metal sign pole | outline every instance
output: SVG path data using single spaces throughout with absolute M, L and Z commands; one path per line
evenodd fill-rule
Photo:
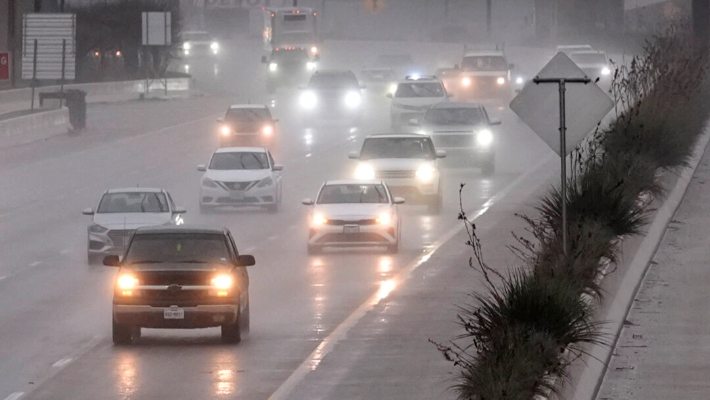
M 31 111 L 35 110 L 34 109 L 35 89 L 36 84 L 37 64 L 37 52 L 38 40 L 34 38 L 33 61 L 32 85 L 31 96 Z
M 62 39 L 62 64 L 61 69 L 60 90 L 61 94 L 62 92 L 62 97 L 60 97 L 60 101 L 59 108 L 61 109 L 63 105 L 64 84 L 65 76 L 65 72 L 66 50 L 66 39 Z

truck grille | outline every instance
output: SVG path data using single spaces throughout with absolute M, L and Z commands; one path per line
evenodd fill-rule
M 250 182 L 219 182 L 221 183 L 230 190 L 245 190 L 253 184 L 257 183 L 252 181 Z
M 210 285 L 210 280 L 215 273 L 210 271 L 141 271 L 138 276 L 141 285 L 146 285 L 150 286 L 155 285 L 168 285 L 195 286 Z
M 328 220 L 325 224 L 331 225 L 335 225 L 339 226 L 346 225 L 374 225 L 377 223 L 375 219 L 363 219 L 359 220 Z
M 396 170 L 392 171 L 377 171 L 376 174 L 377 179 L 410 179 L 415 178 L 416 172 L 412 170 Z

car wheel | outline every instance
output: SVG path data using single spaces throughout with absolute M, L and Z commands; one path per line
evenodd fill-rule
M 241 329 L 240 325 L 241 313 L 237 317 L 235 323 L 221 326 L 221 338 L 224 343 L 235 344 L 241 342 Z
M 131 326 L 123 324 L 119 324 L 114 321 L 112 327 L 112 340 L 115 345 L 128 345 L 132 343 L 132 340 L 134 331 Z
M 321 253 L 322 252 L 322 248 L 320 246 L 312 245 L 308 245 L 307 249 L 309 255 L 317 255 Z

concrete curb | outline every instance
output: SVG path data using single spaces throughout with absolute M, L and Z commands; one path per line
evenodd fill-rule
M 605 320 L 609 322 L 605 330 L 612 340 L 609 346 L 596 346 L 591 349 L 589 360 L 580 377 L 575 388 L 573 399 L 578 400 L 595 400 L 597 396 L 605 376 L 607 368 L 619 338 L 626 318 L 632 306 L 635 297 L 651 262 L 665 234 L 666 229 L 683 200 L 688 186 L 702 158 L 710 140 L 710 132 L 706 132 L 697 142 L 689 168 L 684 169 L 679 176 L 674 186 L 658 211 L 637 251 L 634 255 L 621 282 L 620 290 L 616 294 L 610 306 Z
M 0 121 L 0 148 L 10 147 L 25 144 L 44 139 L 67 132 L 70 125 L 68 109 L 64 107 L 63 108 L 39 112 L 27 115 Z

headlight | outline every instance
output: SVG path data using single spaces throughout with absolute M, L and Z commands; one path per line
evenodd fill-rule
M 210 48 L 214 51 L 217 51 L 219 48 L 219 44 L 217 42 L 213 42 L 210 44 Z
M 388 93 L 389 93 L 393 95 L 396 93 L 398 86 L 397 84 L 391 84 L 388 89 Z
M 377 223 L 383 225 L 389 225 L 392 221 L 392 216 L 390 212 L 384 212 L 377 217 L 376 220 Z
M 315 214 L 312 219 L 312 225 L 315 226 L 320 226 L 326 224 L 328 221 L 327 217 L 326 219 L 322 214 Z
M 462 85 L 465 86 L 470 86 L 472 83 L 472 81 L 470 77 L 464 77 L 462 80 Z
M 314 92 L 308 91 L 309 92 L 304 92 L 300 97 L 300 103 L 303 108 L 310 109 L 314 109 L 317 104 L 318 99 L 317 98 L 316 94 Z
M 494 138 L 492 132 L 489 130 L 485 129 L 480 131 L 479 131 L 476 137 L 477 144 L 481 147 L 487 147 L 491 145 L 493 141 Z
M 357 179 L 364 180 L 368 180 L 375 179 L 375 175 L 376 175 L 374 170 L 370 165 L 366 164 L 359 164 L 355 171 L 355 178 Z
M 273 134 L 274 130 L 272 126 L 271 125 L 267 125 L 262 128 L 262 133 L 266 136 L 270 136 Z
M 218 186 L 214 181 L 206 177 L 202 179 L 202 185 L 206 187 L 213 188 L 217 188 Z
M 312 46 L 310 50 L 313 55 L 317 54 L 319 50 L 316 46 Z
M 139 282 L 134 276 L 129 274 L 119 276 L 117 280 L 117 288 L 123 290 L 129 290 L 133 289 L 138 286 Z
M 257 185 L 258 188 L 264 188 L 262 187 L 272 186 L 274 183 L 273 179 L 270 177 L 269 177 L 262 179 Z
M 306 69 L 310 71 L 315 70 L 317 67 L 317 63 L 315 62 L 310 61 L 306 63 Z
M 516 84 L 520 85 L 524 83 L 524 79 L 521 77 L 517 77 L 516 80 Z
M 436 171 L 434 167 L 429 165 L 422 165 L 416 172 L 416 176 L 419 180 L 424 181 L 431 181 L 434 177 Z
M 191 48 L 191 44 L 188 42 L 184 42 L 183 47 L 184 50 L 189 51 Z
M 361 94 L 355 91 L 351 91 L 346 94 L 344 101 L 345 101 L 345 105 L 349 108 L 356 108 L 360 106 L 361 102 Z
M 230 127 L 226 125 L 225 125 L 221 127 L 221 131 L 222 135 L 227 136 L 232 133 L 232 131 Z
M 102 226 L 95 224 L 93 224 L 89 226 L 88 231 L 94 233 L 103 233 L 107 231 L 108 231 L 108 229 Z
M 191 52 L 187 49 L 185 49 L 184 52 L 185 55 L 189 55 L 190 53 Z
M 496 81 L 496 82 L 498 85 L 502 85 L 505 84 L 505 78 L 503 77 L 498 77 Z
M 269 71 L 273 72 L 277 71 L 278 67 L 278 65 L 279 64 L 271 62 L 273 63 L 269 63 Z
M 234 284 L 232 276 L 226 274 L 222 274 L 215 277 L 211 279 L 211 286 L 217 289 L 228 289 L 232 288 L 233 284 Z
M 608 75 L 612 72 L 611 71 L 608 67 L 603 67 L 601 71 L 601 74 L 604 75 Z

